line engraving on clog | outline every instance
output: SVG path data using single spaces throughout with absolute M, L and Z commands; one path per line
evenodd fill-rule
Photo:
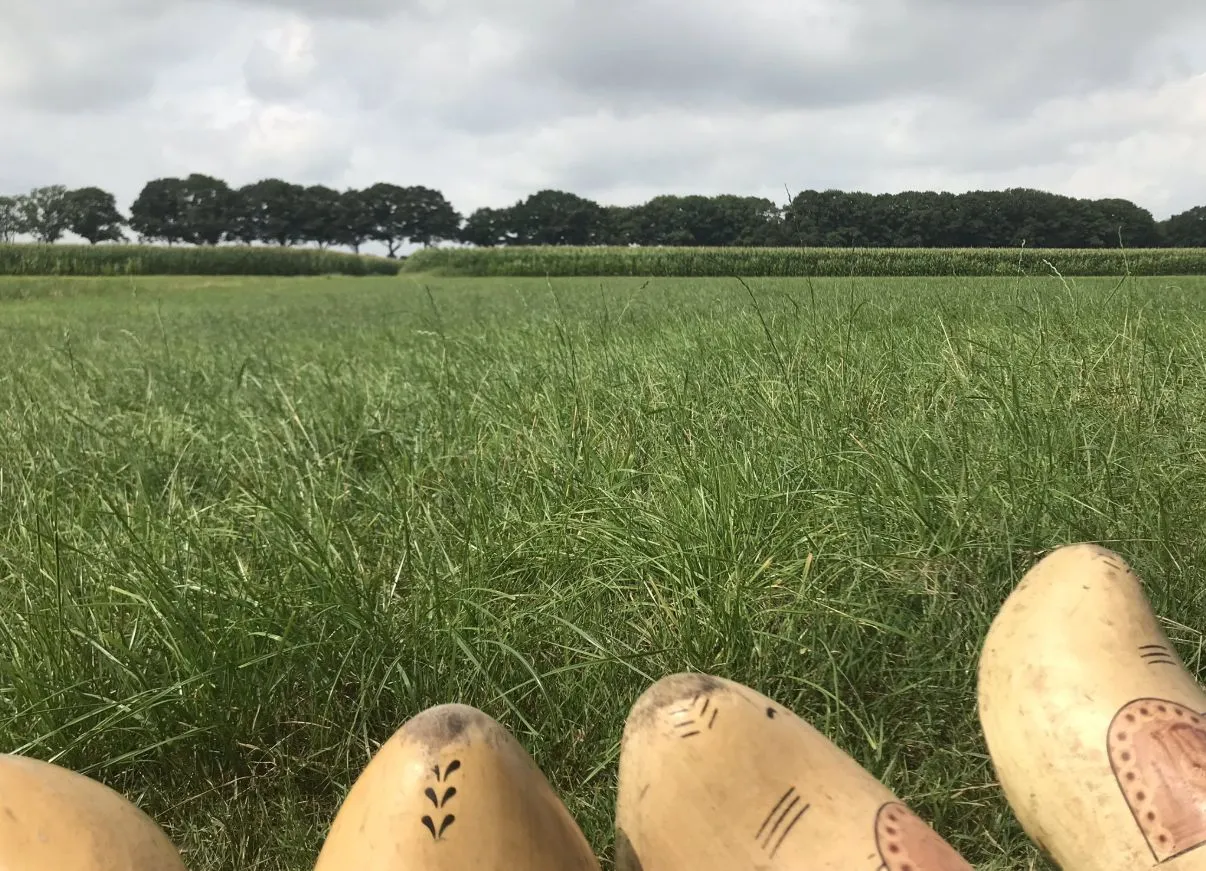
M 761 848 L 773 858 L 789 834 L 810 807 L 808 803 L 801 804 L 801 796 L 793 785 L 777 800 L 755 835 L 755 840 L 760 842 Z
M 1139 647 L 1140 656 L 1150 665 L 1171 665 L 1176 666 L 1181 665 L 1173 652 L 1167 647 L 1161 644 L 1148 644 Z
M 1167 700 L 1150 698 L 1135 700 L 1122 707 L 1111 721 L 1107 738 L 1108 756 L 1120 789 L 1155 859 L 1163 862 L 1206 844 L 1206 717 L 1197 711 Z
M 695 737 L 705 730 L 711 730 L 715 725 L 719 711 L 718 707 L 714 706 L 710 697 L 702 694 L 696 694 L 689 705 L 669 712 L 673 726 L 679 738 L 684 739 Z
M 973 871 L 972 866 L 936 832 L 902 802 L 890 802 L 881 806 L 876 816 L 875 825 L 876 843 L 882 862 L 880 871 Z
M 1103 562 L 1118 572 L 1128 572 L 1128 567 L 1117 554 L 1106 548 L 1097 545 L 1093 545 L 1089 548 L 1092 552 L 1092 559 Z

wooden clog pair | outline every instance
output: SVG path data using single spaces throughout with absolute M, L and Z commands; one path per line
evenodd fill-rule
M 1117 555 L 1096 546 L 1078 545 L 1056 550 L 1030 570 L 1005 603 L 987 635 L 980 666 L 980 718 L 1003 791 L 1027 833 L 1066 871 L 1204 871 L 1206 865 L 1206 696 L 1185 669 L 1154 617 L 1137 578 Z M 861 869 L 872 871 L 964 871 L 971 866 L 888 789 L 804 720 L 748 687 L 715 677 L 683 674 L 664 678 L 640 696 L 625 725 L 620 761 L 616 848 L 617 871 L 721 871 L 741 867 L 809 871 Z M 409 720 L 377 753 L 347 795 L 318 857 L 315 871 L 506 869 L 510 871 L 598 871 L 598 862 L 577 825 L 529 756 L 503 727 L 475 708 L 445 704 Z M 0 756 L 0 867 L 7 871 L 151 871 L 184 869 L 178 855 L 157 826 L 115 793 L 81 776 L 43 763 Z
M 880 783 L 805 721 L 747 686 L 700 674 L 678 674 L 655 683 L 637 702 L 625 726 L 617 801 L 616 866 L 618 871 L 678 871 L 759 867 L 904 871 L 971 871 L 966 862 Z M 345 798 L 319 855 L 314 871 L 600 871 L 596 854 L 538 767 L 509 732 L 477 708 L 446 704 L 416 715 L 379 748 Z M 113 790 L 64 768 L 14 756 L 0 756 L 0 870 L 14 871 L 184 871 L 180 855 L 155 823 Z
M 970 871 L 970 865 L 880 783 L 810 725 L 770 699 L 742 685 L 710 676 L 681 674 L 661 680 L 638 699 L 625 726 L 619 768 L 616 861 L 618 871 L 756 868 L 915 871 Z M 321 852 L 315 871 L 401 871 L 405 869 L 513 869 L 517 871 L 598 871 L 599 866 L 588 843 L 532 760 L 502 727 L 473 708 L 444 705 L 417 716 L 379 751 L 346 797 Z
M 661 680 L 637 700 L 624 730 L 617 809 L 617 871 L 758 868 L 911 871 L 970 871 L 970 866 L 886 788 L 814 728 L 774 701 L 744 686 L 714 677 L 682 674 Z M 379 749 L 345 798 L 318 857 L 315 871 L 600 871 L 592 848 L 540 770 L 509 732 L 482 712 L 464 705 L 443 705 L 412 718 Z M 184 871 L 182 860 L 160 829 L 125 799 L 93 780 L 53 765 L 14 757 L 0 757 L 0 870 L 11 871 Z

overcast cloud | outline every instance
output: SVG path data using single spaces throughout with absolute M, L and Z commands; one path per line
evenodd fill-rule
M 381 181 L 437 187 L 461 210 L 506 205 L 545 186 L 568 190 L 608 203 L 635 203 L 660 193 L 756 193 L 783 203 L 787 190 L 838 188 L 871 191 L 1036 187 L 1077 196 L 1130 198 L 1162 218 L 1206 201 L 1206 2 L 1187 0 L 749 0 L 741 13 L 733 0 L 39 0 L 0 0 L 0 193 L 20 193 L 42 184 L 100 185 L 126 206 L 149 178 L 203 171 L 237 185 L 270 176 L 343 188 Z

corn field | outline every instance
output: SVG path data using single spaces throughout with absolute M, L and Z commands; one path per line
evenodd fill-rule
M 998 276 L 1056 274 L 1068 276 L 1163 275 L 1206 275 L 1206 248 L 1176 249 L 988 249 L 821 248 L 549 247 L 503 247 L 499 248 L 427 248 L 410 255 L 403 267 L 404 272 L 426 272 L 449 276 L 585 276 L 720 277 L 737 275 L 762 277 L 847 276 L 883 277 Z
M 400 261 L 330 250 L 240 246 L 219 247 L 114 245 L 9 244 L 0 246 L 0 275 L 108 276 L 133 275 L 245 275 L 284 276 L 337 274 L 348 275 L 393 275 L 399 272 Z
M 0 275 L 106 276 L 135 275 L 289 276 L 335 274 L 350 275 L 394 275 L 402 271 L 452 276 L 575 277 L 598 276 L 702 277 L 748 276 L 753 277 L 897 277 L 1059 275 L 1067 276 L 1164 275 L 1206 275 L 1206 248 L 1102 249 L 1008 249 L 800 248 L 576 247 L 426 248 L 401 261 L 331 250 L 240 246 L 221 247 L 112 245 L 105 246 L 12 244 L 0 246 Z

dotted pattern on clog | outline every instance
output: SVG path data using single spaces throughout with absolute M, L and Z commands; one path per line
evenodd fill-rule
M 903 803 L 891 802 L 882 806 L 877 814 L 875 824 L 877 846 L 883 863 L 881 867 L 887 871 L 973 871 L 972 866 L 929 826 Z
M 1111 765 L 1125 799 L 1155 858 L 1164 861 L 1206 844 L 1206 717 L 1193 709 L 1162 699 L 1137 699 L 1121 708 L 1110 723 L 1107 744 Z

